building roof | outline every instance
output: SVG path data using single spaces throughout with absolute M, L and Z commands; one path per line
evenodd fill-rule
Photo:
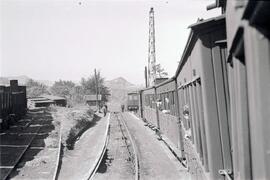
M 44 100 L 42 101 L 34 101 L 35 104 L 48 103 L 56 103 L 54 101 L 50 100 Z
M 84 98 L 86 101 L 96 101 L 97 100 L 97 96 L 95 95 L 85 95 Z M 101 96 L 99 93 L 98 97 L 98 101 L 101 101 Z
M 28 98 L 28 100 L 33 101 L 38 101 L 49 100 L 47 98 L 43 97 L 36 97 L 32 98 Z
M 42 97 L 52 100 L 66 100 L 66 98 L 58 96 L 48 95 L 43 95 L 40 97 Z

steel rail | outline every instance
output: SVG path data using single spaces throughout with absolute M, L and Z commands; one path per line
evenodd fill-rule
M 97 159 L 95 160 L 94 164 L 91 168 L 89 172 L 86 177 L 86 180 L 93 180 L 96 172 L 98 169 L 102 160 L 107 149 L 107 147 L 109 139 L 110 122 L 110 115 L 111 115 L 109 112 L 108 119 L 108 123 L 106 128 L 105 135 L 106 137 L 103 145 L 102 150 L 99 155 Z
M 60 169 L 59 170 L 60 166 L 59 168 L 60 162 L 60 158 L 62 154 L 61 155 L 62 146 L 62 142 L 61 144 L 62 140 L 62 125 L 60 125 L 59 136 L 58 149 L 57 156 L 57 160 L 55 169 L 54 173 L 53 180 L 56 180 L 58 176 L 59 171 Z
M 124 120 L 123 113 L 119 113 L 121 114 L 120 122 L 121 121 L 125 128 L 131 143 L 134 155 L 135 167 L 135 180 L 139 180 L 140 179 L 139 166 L 138 152 L 137 147 L 133 139 L 127 126 L 125 121 Z

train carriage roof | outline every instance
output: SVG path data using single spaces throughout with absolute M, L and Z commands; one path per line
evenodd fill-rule
M 180 72 L 183 66 L 187 60 L 187 58 L 192 50 L 194 45 L 198 38 L 198 35 L 202 33 L 209 33 L 210 30 L 217 27 L 217 25 L 224 23 L 225 23 L 225 16 L 224 14 L 222 15 L 212 18 L 204 20 L 199 20 L 197 23 L 193 24 L 192 24 L 188 27 L 191 28 L 189 36 L 184 50 L 177 69 L 175 74 L 174 77 L 178 77 L 177 76 Z

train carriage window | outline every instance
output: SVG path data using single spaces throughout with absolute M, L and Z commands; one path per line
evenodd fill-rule
M 203 111 L 204 113 L 203 107 L 202 90 L 201 85 L 201 81 L 199 78 L 196 82 L 196 89 L 198 104 L 198 112 L 201 128 L 201 135 L 202 145 L 203 163 L 206 171 L 209 171 L 208 159 L 207 148 L 206 136 L 205 127 L 204 118 Z
M 152 93 L 150 96 L 150 100 L 149 104 L 150 102 L 150 107 L 153 108 L 154 106 L 153 105 L 154 101 Z
M 184 100 L 184 87 L 180 87 L 179 90 L 179 98 L 178 96 L 179 100 L 178 99 L 179 103 L 179 107 L 181 119 L 183 120 L 183 124 L 185 129 L 187 129 L 187 124 L 185 120 L 182 111 L 183 113 L 183 108 L 185 103 Z
M 187 121 L 188 121 L 188 126 L 190 131 L 188 131 L 188 135 L 191 136 L 192 143 L 194 143 L 195 138 L 194 137 L 194 131 L 193 116 L 192 109 L 191 105 L 192 107 L 191 101 L 192 103 L 191 97 L 192 99 L 191 93 L 191 89 L 190 85 L 187 85 L 186 88 L 186 97 L 187 95 L 186 100 L 187 100 L 186 103 L 185 108 L 186 106 L 189 113 Z
M 166 108 L 164 109 L 169 110 L 169 105 L 170 101 L 169 97 L 169 93 L 167 91 L 166 96 L 165 100 L 166 102 L 165 105 L 166 103 Z
M 147 107 L 148 105 L 150 108 L 151 102 L 150 104 L 151 100 L 151 99 L 150 95 L 146 95 L 148 96 L 147 100 L 148 99 Z
M 189 85 L 190 100 L 191 120 L 190 118 L 192 125 L 191 130 L 193 131 L 194 137 L 194 143 L 196 147 L 197 152 L 200 153 L 199 144 L 200 144 L 199 129 L 197 121 L 196 104 L 195 100 L 194 91 L 194 87 L 192 83 L 190 84 Z
M 166 104 L 165 97 L 166 99 L 165 94 L 166 93 L 162 93 L 162 103 L 163 107 L 162 105 L 163 109 L 162 110 L 166 109 Z
M 150 108 L 151 104 L 151 95 L 148 95 L 148 105 Z
M 175 104 L 175 99 L 176 95 L 175 97 L 175 91 L 172 91 L 172 95 L 171 104 L 175 105 L 173 104 Z
M 196 81 L 192 83 L 193 103 L 194 101 L 194 119 L 196 126 L 196 130 L 198 145 L 198 152 L 200 155 L 200 157 L 203 163 L 204 163 L 203 153 L 202 140 L 202 127 L 201 120 L 199 114 L 199 107 L 197 87 L 198 83 L 197 85 Z
M 147 95 L 149 94 L 145 95 L 145 105 L 148 106 L 149 106 L 150 102 L 149 104 L 149 95 Z
M 162 111 L 165 107 L 165 105 L 164 94 L 162 92 L 161 96 L 161 100 L 162 104 L 161 103 Z

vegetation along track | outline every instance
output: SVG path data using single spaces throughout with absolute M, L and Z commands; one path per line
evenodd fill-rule
M 116 113 L 118 122 L 123 136 L 125 140 L 125 142 L 128 148 L 129 153 L 132 161 L 134 165 L 135 173 L 135 180 L 139 180 L 140 179 L 139 164 L 138 153 L 136 145 L 134 141 L 126 124 L 123 116 L 122 113 Z

